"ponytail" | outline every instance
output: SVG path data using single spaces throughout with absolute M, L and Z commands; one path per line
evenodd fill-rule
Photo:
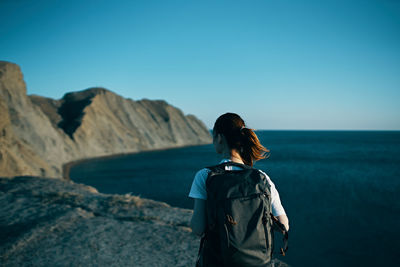
M 243 161 L 246 165 L 253 166 L 254 162 L 258 160 L 263 159 L 268 157 L 270 151 L 262 145 L 261 144 L 258 138 L 253 129 L 251 129 L 243 127 L 240 131 L 241 137 L 241 146 L 239 150 L 239 153 Z
M 234 113 L 225 113 L 218 118 L 215 123 L 213 130 L 217 133 L 222 134 L 225 136 L 228 145 L 230 149 L 236 149 L 239 153 L 244 163 L 249 166 L 253 166 L 254 162 L 261 159 L 267 158 L 269 155 L 269 150 L 263 146 L 261 144 L 253 129 L 245 128 L 245 124 L 242 118 L 238 115 Z

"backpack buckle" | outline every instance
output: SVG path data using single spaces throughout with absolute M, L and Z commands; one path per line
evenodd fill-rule
M 233 218 L 231 215 L 227 214 L 226 216 L 228 223 L 230 223 L 232 225 L 237 225 L 237 223 Z

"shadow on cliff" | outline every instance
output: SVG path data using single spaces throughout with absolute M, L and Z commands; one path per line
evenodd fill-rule
M 85 107 L 91 104 L 93 98 L 98 94 L 104 93 L 107 91 L 102 88 L 94 88 L 79 92 L 73 92 L 65 94 L 62 99 L 62 103 L 58 110 L 58 114 L 60 115 L 62 119 L 58 125 L 71 139 L 75 139 L 73 137 L 74 132 L 78 129 L 81 124 L 85 113 L 84 112 Z

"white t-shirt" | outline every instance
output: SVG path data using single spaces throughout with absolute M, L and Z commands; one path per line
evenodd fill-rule
M 206 168 L 204 168 L 197 172 L 193 181 L 189 195 L 190 198 L 200 199 L 207 200 L 206 181 L 207 177 L 210 170 Z M 271 188 L 271 196 L 272 214 L 275 216 L 285 215 L 286 214 L 280 200 L 279 194 L 274 184 L 268 176 L 267 174 L 260 170 L 259 171 L 264 174 Z M 242 168 L 235 166 L 226 166 L 225 169 L 228 170 L 239 170 Z M 223 159 L 219 164 L 232 161 L 227 159 Z

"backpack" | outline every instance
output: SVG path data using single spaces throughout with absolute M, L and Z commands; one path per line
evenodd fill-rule
M 205 233 L 201 240 L 197 267 L 227 266 L 231 267 L 240 266 L 266 266 L 272 260 L 273 244 L 273 228 L 284 234 L 285 247 L 280 249 L 282 254 L 286 252 L 288 235 L 283 225 L 278 222 L 271 214 L 271 199 L 270 186 L 265 176 L 258 170 L 246 165 L 232 162 L 227 162 L 213 167 L 207 167 L 210 171 L 206 183 L 207 196 L 206 207 L 206 228 Z M 242 167 L 242 170 L 225 170 L 226 165 Z

